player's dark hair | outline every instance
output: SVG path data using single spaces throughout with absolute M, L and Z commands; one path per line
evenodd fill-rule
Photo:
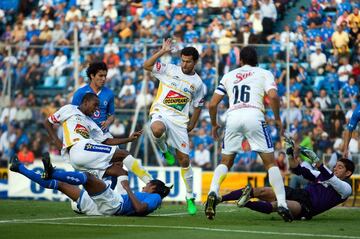
M 86 72 L 89 79 L 90 81 L 91 79 L 91 75 L 95 75 L 94 76 L 100 71 L 103 70 L 107 72 L 108 70 L 107 65 L 103 62 L 92 62 L 87 69 Z
M 170 188 L 165 185 L 164 182 L 163 182 L 159 180 L 155 179 L 156 180 L 151 180 L 149 183 L 156 186 L 155 189 L 154 193 L 159 194 L 161 197 L 162 198 L 166 197 L 169 193 L 170 192 Z
M 351 172 L 351 175 L 348 176 L 350 177 L 353 173 L 355 169 L 355 166 L 353 162 L 350 160 L 346 158 L 342 158 L 337 161 L 339 161 L 343 163 L 346 169 L 346 170 Z
M 240 52 L 240 61 L 241 59 L 244 65 L 246 64 L 252 66 L 256 66 L 258 64 L 257 53 L 254 47 L 247 46 L 247 47 L 242 48 Z
M 81 101 L 81 104 L 85 102 L 86 101 L 88 101 L 93 100 L 98 98 L 98 97 L 95 93 L 89 92 L 90 93 L 86 93 L 83 97 Z
M 196 48 L 192 47 L 186 47 L 182 49 L 181 54 L 182 55 L 188 56 L 192 56 L 193 60 L 196 62 L 199 58 L 199 54 Z

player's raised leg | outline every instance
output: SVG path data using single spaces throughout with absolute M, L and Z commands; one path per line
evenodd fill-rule
M 152 122 L 150 128 L 151 128 L 152 136 L 156 145 L 158 146 L 163 155 L 167 162 L 170 166 L 175 164 L 175 158 L 169 151 L 168 147 L 166 143 L 166 127 L 164 123 L 159 120 L 157 120 Z M 155 114 L 153 117 L 157 117 Z

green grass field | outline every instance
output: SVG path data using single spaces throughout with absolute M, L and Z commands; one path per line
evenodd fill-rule
M 178 205 L 166 204 L 150 216 L 146 217 L 93 217 L 78 215 L 73 213 L 68 202 L 29 201 L 11 200 L 0 200 L 0 238 L 12 239 L 17 238 L 84 238 L 88 239 L 95 238 L 159 238 L 176 239 L 215 238 L 219 239 L 228 238 L 243 238 L 250 239 L 259 238 L 263 239 L 270 238 L 360 238 L 360 208 L 336 208 L 309 221 L 297 221 L 290 223 L 284 223 L 277 214 L 267 215 L 254 212 L 247 209 L 239 209 L 233 205 L 222 205 L 218 207 L 216 218 L 212 221 L 207 220 L 203 212 L 203 206 L 198 206 L 199 210 L 197 216 L 190 216 L 186 214 L 184 205 Z

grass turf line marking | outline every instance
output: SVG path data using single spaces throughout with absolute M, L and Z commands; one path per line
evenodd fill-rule
M 11 223 L 17 223 L 26 222 L 29 220 L 36 221 L 50 221 L 65 220 L 80 219 L 95 218 L 110 217 L 114 217 L 112 216 L 79 216 L 75 217 L 71 217 L 51 218 L 38 218 L 18 219 L 14 219 L 0 220 L 0 224 Z M 156 214 L 149 215 L 148 217 L 168 217 L 175 216 L 188 215 L 188 213 L 186 212 L 179 213 L 181 212 L 178 213 Z M 233 210 L 225 210 L 223 211 L 219 210 L 218 213 L 225 213 L 239 211 L 237 210 L 231 209 Z
M 35 224 L 58 225 L 81 226 L 87 226 L 94 227 L 92 226 L 105 227 L 118 227 L 141 228 L 155 228 L 178 229 L 196 230 L 209 231 L 219 232 L 242 233 L 255 234 L 270 235 L 289 236 L 308 237 L 333 238 L 356 239 L 360 239 L 360 237 L 354 236 L 337 235 L 325 234 L 321 234 L 299 233 L 286 233 L 266 231 L 254 231 L 246 230 L 228 229 L 214 228 L 200 227 L 178 226 L 173 226 L 167 225 L 169 226 L 153 225 L 133 225 L 105 224 L 80 223 L 72 223 L 50 222 L 26 222 L 26 224 Z

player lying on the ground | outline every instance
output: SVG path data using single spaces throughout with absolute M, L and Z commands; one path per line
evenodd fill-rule
M 152 180 L 144 187 L 142 192 L 137 192 L 133 193 L 130 189 L 125 170 L 123 171 L 125 175 L 118 178 L 124 192 L 117 193 L 110 188 L 110 185 L 87 172 L 69 172 L 61 170 L 56 170 L 52 165 L 49 157 L 43 157 L 44 172 L 50 179 L 46 180 L 32 170 L 28 170 L 23 164 L 19 162 L 16 156 L 11 159 L 10 170 L 21 174 L 45 188 L 52 189 L 57 189 L 66 195 L 76 203 L 78 211 L 87 215 L 116 215 L 114 216 L 124 215 L 145 216 L 159 208 L 163 198 L 167 196 L 170 190 L 161 180 Z M 73 185 L 83 185 L 83 190 Z
M 310 219 L 315 216 L 336 206 L 345 201 L 352 193 L 352 189 L 349 183 L 343 180 L 348 179 L 352 174 L 354 170 L 354 163 L 348 159 L 342 158 L 337 162 L 332 172 L 324 165 L 320 161 L 314 152 L 306 148 L 301 148 L 300 152 L 309 158 L 318 170 L 312 170 L 301 166 L 299 162 L 295 160 L 294 153 L 294 144 L 288 140 L 290 144 L 286 151 L 289 159 L 290 167 L 293 173 L 300 175 L 311 181 L 305 189 L 294 189 L 290 187 L 285 187 L 287 204 L 291 212 L 295 219 Z M 276 211 L 277 204 L 275 195 L 271 187 L 253 188 L 249 186 L 232 192 L 223 196 L 221 201 L 226 201 L 237 200 L 238 207 L 246 207 L 252 210 L 268 214 Z M 250 201 L 251 198 L 257 198 L 261 201 Z

